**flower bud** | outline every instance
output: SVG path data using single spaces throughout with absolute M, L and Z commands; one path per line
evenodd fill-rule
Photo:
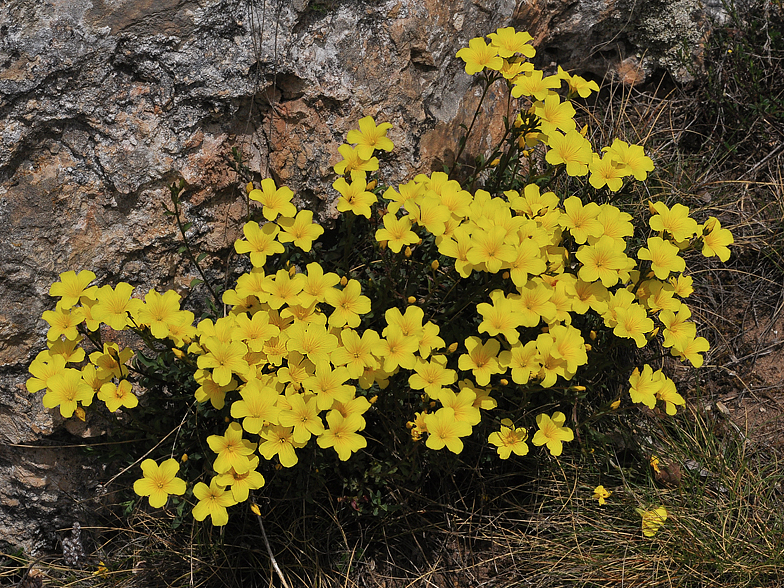
M 592 350 L 592 346 L 591 345 L 586 343 L 585 345 L 585 349 L 586 351 L 590 351 Z
M 496 158 L 490 162 L 490 167 L 495 167 L 499 165 L 500 163 L 500 158 Z
M 412 295 L 407 298 L 407 302 L 410 304 L 415 304 L 416 302 L 416 297 Z
M 181 456 L 180 460 L 183 464 L 184 463 L 188 461 L 188 455 L 189 454 L 185 453 Z
M 438 260 L 433 260 L 430 265 L 431 269 L 434 271 L 435 271 L 439 268 L 439 264 Z
M 381 250 L 385 250 L 386 249 L 388 245 L 388 241 L 384 240 L 379 242 L 379 247 Z
M 369 191 L 373 190 L 376 186 L 377 185 L 377 181 L 375 180 L 373 180 L 369 182 L 366 187 L 366 190 Z
M 454 353 L 458 348 L 459 344 L 457 342 L 453 342 L 455 343 L 450 344 L 447 350 L 450 353 Z
M 509 381 L 505 378 L 503 378 L 500 380 L 500 384 L 504 386 L 505 386 L 509 385 Z
M 589 334 L 590 339 L 594 341 L 597 339 L 597 335 L 596 331 L 592 330 L 591 330 Z
M 348 280 L 346 276 L 342 276 L 340 280 L 340 285 L 345 287 L 348 281 Z
M 509 279 L 510 277 L 510 273 L 507 271 L 506 271 L 502 274 L 502 278 L 505 279 Z
M 406 258 L 410 258 L 412 255 L 412 251 L 410 247 L 406 247 L 405 251 L 404 249 L 404 254 Z
M 254 188 L 253 183 L 251 182 L 249 182 L 245 187 L 247 193 L 250 193 Z

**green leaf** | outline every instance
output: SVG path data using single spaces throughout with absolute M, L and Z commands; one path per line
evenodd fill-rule
M 199 263 L 207 257 L 207 253 L 201 253 L 197 256 L 196 261 L 198 263 Z
M 193 278 L 195 279 L 192 279 L 189 286 L 191 289 L 205 282 L 203 280 L 198 278 Z

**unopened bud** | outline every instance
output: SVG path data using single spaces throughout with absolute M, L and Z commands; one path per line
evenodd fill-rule
M 433 260 L 430 265 L 431 269 L 434 271 L 438 269 L 439 268 L 439 264 L 438 260 Z
M 348 280 L 346 277 L 347 276 L 342 276 L 340 280 L 340 284 L 341 286 L 345 286 L 347 284 Z
M 584 137 L 586 136 L 588 130 L 588 126 L 586 125 L 580 130 L 580 134 Z
M 497 159 L 492 160 L 490 164 L 491 167 L 495 167 L 499 165 L 500 163 L 500 158 L 495 158 Z
M 181 456 L 180 461 L 184 463 L 188 461 L 188 455 L 189 454 L 185 453 Z
M 586 388 L 585 386 L 577 385 L 575 386 L 573 386 L 572 389 L 576 391 L 581 392 L 586 390 Z
M 372 404 L 374 404 L 378 399 L 378 395 L 375 395 L 369 399 L 369 403 Z
M 369 182 L 366 187 L 366 190 L 369 191 L 373 190 L 376 186 L 377 185 L 377 181 L 375 180 L 373 180 Z
M 407 302 L 410 304 L 412 304 L 416 303 L 416 297 L 412 295 L 407 298 Z
M 289 274 L 292 278 L 296 273 L 296 268 L 295 266 L 291 266 L 289 270 Z
M 502 278 L 505 279 L 509 279 L 510 277 L 510 273 L 507 271 L 506 271 L 502 274 Z
M 386 249 L 388 245 L 388 241 L 384 240 L 379 242 L 379 247 L 381 250 L 385 250 Z
M 649 212 L 652 214 L 658 214 L 656 210 L 652 201 L 649 201 L 648 204 Z
M 591 330 L 589 334 L 590 339 L 594 341 L 597 339 L 597 335 L 596 331 L 592 330 Z
M 455 343 L 450 344 L 447 350 L 450 353 L 454 353 L 458 348 L 459 344 L 457 342 L 453 342 Z
M 181 350 L 173 347 L 172 352 L 177 358 L 183 358 L 185 355 L 185 353 Z
M 253 183 L 251 182 L 249 182 L 245 187 L 247 193 L 250 193 L 254 188 Z
M 591 345 L 586 343 L 585 345 L 585 349 L 586 351 L 590 351 L 592 350 L 592 346 Z
M 500 384 L 504 386 L 506 386 L 510 383 L 509 382 L 506 378 L 502 378 L 500 381 Z
M 406 247 L 405 251 L 404 249 L 404 254 L 406 258 L 410 258 L 412 255 L 412 251 L 410 247 Z

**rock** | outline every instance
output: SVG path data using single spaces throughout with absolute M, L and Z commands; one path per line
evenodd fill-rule
M 65 270 L 93 269 L 102 284 L 129 281 L 143 294 L 150 288 L 183 290 L 195 273 L 178 249 L 176 228 L 162 212 L 170 183 L 181 176 L 187 181 L 186 213 L 194 225 L 189 235 L 206 254 L 209 274 L 216 277 L 224 270 L 244 215 L 242 183 L 225 163 L 234 146 L 246 154 L 250 167 L 289 185 L 297 193 L 297 205 L 312 208 L 323 223 L 334 215 L 331 167 L 344 134 L 365 114 L 394 123 L 390 135 L 398 148 L 384 165 L 387 179 L 404 182 L 418 172 L 439 169 L 454 159 L 459 126 L 469 122 L 478 91 L 454 53 L 471 38 L 510 24 L 533 33 L 540 67 L 555 63 L 598 78 L 615 69 L 622 80 L 639 83 L 657 67 L 675 67 L 674 54 L 685 40 L 695 52 L 717 0 L 700 9 L 697 0 L 638 2 L 631 0 L 550 1 L 464 0 L 297 1 L 289 3 L 233 0 L 17 0 L 0 13 L 0 443 L 0 521 L 6 540 L 29 548 L 52 548 L 57 526 L 84 517 L 72 510 L 98 478 L 82 474 L 93 466 L 65 449 L 31 448 L 63 425 L 60 416 L 41 407 L 42 392 L 29 396 L 24 387 L 27 365 L 44 346 L 46 328 L 40 313 L 55 306 L 47 294 L 50 284 Z M 484 147 L 499 133 L 496 126 L 473 138 L 467 152 Z M 500 103 L 492 95 L 481 116 L 488 121 Z

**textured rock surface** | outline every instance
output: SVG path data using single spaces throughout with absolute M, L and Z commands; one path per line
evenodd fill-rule
M 52 546 L 55 531 L 83 518 L 85 506 L 76 501 L 98 483 L 97 470 L 67 450 L 29 448 L 63 425 L 60 418 L 40 406 L 41 393 L 29 396 L 24 388 L 26 365 L 44 345 L 45 325 L 38 317 L 53 304 L 46 292 L 61 271 L 90 268 L 107 284 L 122 280 L 146 288 L 185 287 L 193 271 L 178 252 L 175 229 L 161 211 L 167 185 L 180 174 L 191 187 L 187 198 L 194 236 L 216 271 L 226 265 L 228 246 L 237 236 L 243 211 L 238 182 L 224 161 L 234 145 L 241 148 L 254 167 L 294 188 L 300 205 L 316 209 L 322 221 L 332 215 L 331 171 L 342 136 L 366 113 L 395 124 L 390 135 L 400 150 L 387 161 L 388 178 L 403 181 L 419 171 L 437 169 L 454 154 L 456 131 L 479 97 L 453 54 L 471 38 L 510 24 L 533 33 L 540 66 L 555 63 L 600 77 L 617 70 L 623 79 L 640 79 L 661 64 L 672 66 L 674 56 L 685 40 L 687 53 L 696 51 L 708 20 L 696 0 L 637 2 L 630 0 L 553 1 L 477 0 L 198 0 L 10 0 L 0 12 L 0 444 L 0 538 L 34 549 Z

